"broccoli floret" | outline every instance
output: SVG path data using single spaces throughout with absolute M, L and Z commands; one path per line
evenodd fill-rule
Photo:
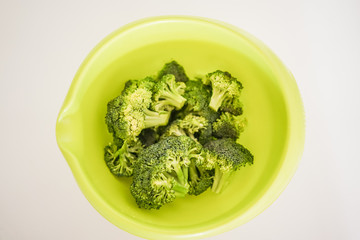
M 165 128 L 160 137 L 160 139 L 164 139 L 170 136 L 186 136 L 186 132 L 180 126 L 181 119 L 176 119 L 178 120 L 175 120 L 169 125 Z
M 240 133 L 244 131 L 244 128 L 247 123 L 246 119 L 242 116 L 235 116 L 227 112 L 226 112 L 221 115 L 219 119 L 218 119 L 212 124 L 213 134 L 215 137 L 220 138 L 231 138 L 236 140 L 239 137 Z
M 194 112 L 201 111 L 206 108 L 209 104 L 211 95 L 209 87 L 203 84 L 200 78 L 196 80 L 191 80 L 187 82 L 186 83 L 186 87 L 185 91 L 184 96 L 187 100 L 187 102 L 185 110 L 187 113 L 190 112 Z
M 195 80 L 191 80 L 186 83 L 186 87 L 184 96 L 187 100 L 186 104 L 182 110 L 176 114 L 176 118 L 181 119 L 190 114 L 201 117 L 205 118 L 208 123 L 206 127 L 201 129 L 194 135 L 202 145 L 203 144 L 209 141 L 213 140 L 211 123 L 215 121 L 218 118 L 219 114 L 215 111 L 210 108 L 209 105 L 211 94 L 211 90 L 210 86 L 207 86 L 202 83 L 201 79 L 197 79 Z
M 117 148 L 121 148 L 123 146 L 124 140 L 113 135 L 113 142 L 110 144 L 113 144 L 117 146 Z
M 189 193 L 191 195 L 198 195 L 204 192 L 210 187 L 212 186 L 213 182 L 213 171 L 211 170 L 207 170 L 203 167 L 201 165 L 202 163 L 195 164 L 197 163 L 193 162 L 190 164 L 189 171 L 189 186 L 190 184 Z
M 131 192 L 137 203 L 140 208 L 151 209 L 158 209 L 165 204 L 173 201 L 177 197 L 183 197 L 188 193 L 189 189 L 188 176 L 189 178 L 189 167 L 192 161 L 200 161 L 202 149 L 200 145 L 187 136 L 182 136 L 176 137 L 170 136 L 150 146 L 142 151 L 135 165 L 134 178 L 131 187 Z
M 152 103 L 152 91 L 155 85 L 155 80 L 150 77 L 147 77 L 141 80 L 130 80 L 126 83 L 121 95 L 122 96 L 124 101 L 126 101 L 129 106 L 134 109 L 140 109 L 149 108 L 151 103 Z
M 205 144 L 210 141 L 214 140 L 212 125 L 212 123 L 216 121 L 216 120 L 219 116 L 219 113 L 213 110 L 208 106 L 201 111 L 195 113 L 205 118 L 209 124 L 208 124 L 206 128 L 200 130 L 199 133 L 200 134 L 196 134 L 196 135 L 198 139 L 201 144 Z
M 166 64 L 155 79 L 151 77 L 147 77 L 141 80 L 131 80 L 127 81 L 121 95 L 111 100 L 107 106 L 107 112 L 105 120 L 109 131 L 113 137 L 113 142 L 105 147 L 104 159 L 111 172 L 116 176 L 133 176 L 133 181 L 130 187 L 130 191 L 139 207 L 146 209 L 159 209 L 164 205 L 172 202 L 178 197 L 183 197 L 187 195 L 199 195 L 211 187 L 213 192 L 219 193 L 229 181 L 230 176 L 242 166 L 253 164 L 253 155 L 244 147 L 235 141 L 244 129 L 246 122 L 245 118 L 241 116 L 243 111 L 239 96 L 243 87 L 241 83 L 229 73 L 218 70 L 206 75 L 205 79 L 188 80 L 183 67 L 174 61 Z
M 208 124 L 208 122 L 205 118 L 201 116 L 197 116 L 192 114 L 189 114 L 183 118 L 180 122 L 180 127 L 186 131 L 189 136 L 193 138 L 194 134 L 202 129 L 206 128 Z
M 176 115 L 177 118 L 183 118 L 187 115 L 191 113 L 195 114 L 196 115 L 203 116 L 204 114 L 202 112 L 209 108 L 209 104 L 211 95 L 211 89 L 210 87 L 203 84 L 201 79 L 196 79 L 198 80 L 190 80 L 186 83 L 186 87 L 185 91 L 184 96 L 187 100 L 184 107 Z
M 159 73 L 158 75 L 158 79 L 161 79 L 164 75 L 171 74 L 175 76 L 175 80 L 178 82 L 187 82 L 189 79 L 186 74 L 184 68 L 175 61 L 171 61 L 171 62 L 165 64 L 163 68 Z
M 133 167 L 138 155 L 143 148 L 141 144 L 138 140 L 133 141 L 123 141 L 122 146 L 116 145 L 120 142 L 111 143 L 105 147 L 104 159 L 106 163 L 112 174 L 118 177 L 124 176 L 128 177 L 133 175 Z
M 161 140 L 170 136 L 188 136 L 197 142 L 199 141 L 194 135 L 200 131 L 207 128 L 208 123 L 204 117 L 197 116 L 190 114 L 183 119 L 178 119 L 172 122 L 167 128 L 161 137 Z M 189 193 L 191 195 L 198 195 L 208 189 L 212 184 L 212 174 L 207 170 L 200 166 L 203 162 L 203 155 L 199 155 L 202 156 L 198 158 L 198 161 L 192 161 L 189 168 L 189 186 L 190 184 Z
M 165 130 L 161 137 L 161 138 L 165 138 L 169 136 L 180 136 L 185 135 L 191 138 L 197 142 L 198 140 L 195 136 L 195 134 L 199 132 L 200 130 L 204 129 L 208 126 L 208 122 L 204 117 L 198 116 L 191 114 L 189 114 L 184 117 L 184 119 L 178 119 L 172 122 Z
M 205 118 L 208 122 L 212 123 L 216 121 L 219 117 L 220 114 L 209 107 L 207 107 L 202 110 L 203 111 L 196 112 L 196 114 Z
M 224 139 L 219 139 L 208 143 L 204 146 L 207 150 L 206 161 L 202 166 L 206 169 L 215 169 L 214 180 L 212 187 L 212 192 L 219 193 L 226 185 L 230 177 L 234 172 L 247 164 L 253 164 L 253 156 L 248 149 L 241 145 L 235 142 L 233 139 L 226 138 Z
M 198 137 L 197 138 L 200 144 L 204 145 L 205 144 L 211 141 L 217 139 L 213 136 L 212 131 L 212 125 L 210 124 L 204 129 L 200 130 L 200 132 L 194 136 Z
M 160 111 L 153 111 L 149 109 L 151 104 L 153 103 L 152 96 L 152 91 L 155 84 L 154 83 L 153 79 L 149 77 L 139 81 L 132 80 L 125 84 L 126 88 L 123 90 L 122 94 L 109 102 L 107 107 L 106 122 L 109 132 L 113 134 L 114 136 L 125 140 L 129 138 L 133 138 L 139 135 L 143 129 L 158 126 L 163 126 L 167 125 L 170 116 L 170 112 Z
M 143 109 L 143 111 L 141 112 L 143 115 L 143 119 L 140 120 L 144 122 L 144 129 L 152 127 L 162 126 L 166 126 L 168 122 L 170 117 L 170 113 L 165 111 L 155 112 L 157 111 L 152 111 L 148 109 Z M 130 112 L 127 114 L 131 114 Z
M 182 108 L 187 100 L 181 95 L 183 95 L 186 87 L 185 83 L 181 82 L 176 82 L 173 74 L 167 74 L 162 77 L 156 84 L 154 87 L 154 99 L 155 101 L 154 108 L 156 111 L 167 110 L 171 110 L 175 107 L 178 110 Z
M 239 98 L 240 94 L 243 87 L 242 85 L 236 78 L 232 77 L 230 73 L 217 70 L 217 71 L 207 74 L 203 84 L 211 85 L 212 89 L 212 94 L 209 105 L 213 110 L 218 111 L 224 100 L 232 102 L 233 98 Z
M 219 109 L 219 111 L 224 112 L 228 112 L 236 116 L 242 115 L 243 113 L 243 105 L 239 98 L 235 97 L 233 98 L 229 98 L 225 99 Z

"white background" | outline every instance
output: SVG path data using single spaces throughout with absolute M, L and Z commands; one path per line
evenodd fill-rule
M 120 26 L 143 17 L 174 14 L 193 15 L 213 18 L 224 21 L 244 29 L 263 41 L 280 57 L 291 70 L 296 78 L 303 98 L 306 114 L 306 141 L 304 154 L 297 173 L 281 196 L 264 212 L 248 223 L 231 231 L 208 239 L 294 239 L 360 239 L 360 206 L 360 153 L 360 114 L 359 76 L 360 68 L 360 1 L 339 0 L 281 1 L 277 0 L 267 1 L 205 1 L 201 0 L 185 1 L 144 1 L 135 0 L 127 1 L 37 1 L 0 0 L 0 236 L 0 240 L 27 239 L 41 240 L 45 239 L 60 240 L 85 239 L 89 240 L 106 239 L 141 239 L 115 227 L 92 208 L 80 191 L 67 164 L 56 145 L 55 136 L 55 126 L 56 118 L 71 82 L 80 64 L 89 52 L 100 40 Z

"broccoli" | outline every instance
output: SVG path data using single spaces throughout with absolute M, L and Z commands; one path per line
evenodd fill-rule
M 199 132 L 200 130 L 204 129 L 208 126 L 208 122 L 207 121 L 204 117 L 198 116 L 191 114 L 186 115 L 183 119 L 178 119 L 172 122 L 165 130 L 161 137 L 161 138 L 165 138 L 169 136 L 180 136 L 185 135 L 191 138 L 197 142 L 198 140 L 195 136 L 194 134 Z
M 165 64 L 163 68 L 159 73 L 158 75 L 158 79 L 161 79 L 164 75 L 171 74 L 175 76 L 175 80 L 178 82 L 187 82 L 189 79 L 186 74 L 184 68 L 175 61 L 171 61 L 171 62 Z
M 208 109 L 210 109 L 208 105 L 209 105 L 211 94 L 211 89 L 210 87 L 203 84 L 201 79 L 196 79 L 198 80 L 190 80 L 186 83 L 186 87 L 185 91 L 184 96 L 187 100 L 184 107 L 176 115 L 177 118 L 182 118 L 191 113 L 197 115 L 206 117 L 205 115 L 209 112 Z
M 172 122 L 165 130 L 160 139 L 166 138 L 170 136 L 187 136 L 198 142 L 194 135 L 200 131 L 207 128 L 208 123 L 204 117 L 197 116 L 192 114 L 188 114 L 184 119 L 178 119 Z M 201 167 L 202 161 L 197 161 L 196 164 L 193 160 L 189 167 L 189 195 L 199 195 L 207 189 L 212 185 L 212 174 L 207 170 Z M 203 156 L 197 159 L 203 160 Z
M 198 139 L 199 143 L 204 145 L 205 144 L 211 141 L 216 139 L 213 135 L 212 129 L 212 125 L 210 123 L 207 127 L 201 130 L 200 130 L 198 134 L 195 134 L 196 138 Z
M 179 119 L 176 119 L 178 120 L 175 120 L 162 131 L 160 135 L 160 139 L 162 139 L 166 138 L 170 136 L 186 136 L 186 132 L 181 128 L 180 127 L 180 122 L 183 120 Z
M 105 120 L 109 133 L 113 135 L 113 141 L 104 147 L 104 160 L 111 173 L 117 177 L 133 177 L 130 192 L 138 206 L 145 209 L 159 209 L 165 204 L 173 202 L 176 198 L 188 195 L 198 195 L 211 188 L 213 192 L 218 193 L 225 187 L 233 173 L 243 166 L 253 164 L 253 156 L 248 149 L 236 142 L 247 123 L 243 113 L 243 106 L 239 98 L 243 85 L 228 73 L 218 70 L 206 75 L 205 79 L 188 80 L 183 67 L 173 61 L 166 64 L 156 77 L 146 77 L 140 80 L 131 80 L 127 81 L 120 95 L 108 102 Z
M 162 126 L 167 125 L 171 113 L 164 111 L 154 111 L 150 110 L 150 106 L 153 102 L 152 97 L 152 91 L 155 84 L 152 78 L 149 77 L 139 81 L 134 80 L 128 81 L 121 95 L 110 101 L 107 107 L 106 122 L 109 132 L 113 134 L 116 137 L 125 140 L 129 138 L 133 138 L 139 135 L 143 129 L 158 126 Z
M 187 82 L 186 83 L 186 87 L 185 91 L 184 96 L 187 100 L 187 105 L 185 109 L 186 113 L 191 112 L 196 112 L 201 111 L 206 108 L 209 104 L 211 95 L 209 87 L 203 84 L 200 78 L 196 80 L 191 80 Z
M 204 80 L 204 84 L 212 86 L 212 94 L 209 105 L 212 110 L 217 111 L 225 100 L 227 104 L 231 103 L 235 104 L 239 104 L 239 101 L 233 101 L 233 99 L 238 98 L 240 94 L 243 87 L 242 85 L 236 78 L 232 77 L 230 73 L 218 70 L 208 74 Z
M 188 115 L 184 117 L 184 119 L 180 121 L 180 128 L 184 129 L 188 136 L 194 139 L 194 134 L 207 127 L 208 123 L 208 122 L 205 118 L 201 116 L 197 116 L 192 114 L 188 114 Z
M 216 121 L 216 120 L 219 116 L 219 113 L 213 110 L 208 106 L 201 111 L 195 113 L 193 114 L 197 114 L 202 117 L 203 117 L 207 120 L 208 124 L 206 127 L 206 128 L 200 130 L 198 134 L 195 134 L 201 144 L 204 144 L 214 139 L 212 127 L 212 123 Z
M 156 84 L 154 87 L 154 97 L 155 101 L 154 108 L 156 111 L 165 110 L 169 110 L 171 111 L 174 107 L 178 110 L 182 108 L 187 100 L 181 95 L 183 95 L 186 87 L 185 83 L 181 82 L 176 82 L 173 74 L 167 74 L 162 77 Z
M 226 184 L 227 184 L 230 177 L 234 172 L 247 164 L 251 165 L 253 162 L 253 156 L 248 149 L 241 145 L 237 143 L 232 139 L 228 138 L 223 138 L 225 139 L 220 139 L 209 142 L 204 147 L 208 150 L 206 156 L 206 161 L 202 166 L 206 169 L 215 169 L 214 180 L 212 187 L 212 191 L 219 194 Z
M 123 146 L 124 140 L 115 136 L 113 136 L 113 143 L 111 143 L 115 145 L 119 148 L 121 148 Z
M 231 99 L 229 98 L 225 99 L 219 109 L 219 111 L 224 112 L 228 112 L 236 116 L 242 115 L 243 113 L 243 105 L 239 98 L 235 97 Z
M 126 177 L 132 176 L 133 172 L 133 166 L 136 159 L 141 150 L 143 149 L 141 144 L 138 140 L 130 141 L 127 140 L 122 143 L 122 146 L 120 146 L 115 143 L 111 143 L 105 147 L 104 152 L 105 150 L 104 158 L 107 165 L 110 170 L 114 175 L 118 177 L 123 176 L 128 176 Z
M 202 163 L 191 162 L 189 169 L 189 195 L 198 195 L 202 193 L 212 186 L 213 182 L 213 170 L 207 170 L 203 167 L 201 165 Z
M 240 133 L 244 131 L 244 128 L 247 122 L 245 118 L 241 116 L 235 116 L 227 112 L 224 112 L 220 117 L 220 118 L 215 121 L 212 125 L 213 135 L 218 138 L 231 138 L 236 140 L 239 137 Z
M 190 138 L 186 136 L 177 136 L 179 137 L 170 136 L 150 146 L 142 151 L 135 165 L 133 182 L 130 188 L 132 196 L 134 197 L 139 207 L 147 209 L 158 209 L 165 204 L 173 201 L 177 197 L 184 197 L 189 191 L 189 185 L 188 181 L 189 171 L 189 167 L 192 161 L 199 162 L 202 157 L 202 147 Z
M 194 135 L 202 145 L 207 142 L 213 140 L 211 123 L 212 123 L 219 117 L 218 113 L 210 108 L 209 105 L 211 94 L 211 87 L 203 84 L 201 79 L 197 79 L 195 80 L 190 80 L 186 82 L 186 87 L 185 91 L 184 96 L 187 100 L 187 101 L 183 109 L 175 114 L 175 118 L 182 119 L 186 117 L 186 116 L 190 114 L 201 117 L 205 118 L 208 123 L 206 127 L 201 129 L 196 133 Z

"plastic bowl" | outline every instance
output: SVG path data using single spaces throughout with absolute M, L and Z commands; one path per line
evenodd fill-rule
M 177 16 L 165 16 L 145 19 L 126 25 L 108 36 L 95 47 L 84 61 L 75 76 L 58 117 L 56 129 L 57 142 L 75 177 L 77 182 L 85 196 L 98 212 L 115 225 L 128 232 L 149 239 L 170 239 L 201 238 L 221 233 L 234 228 L 250 220 L 264 210 L 276 199 L 286 186 L 295 172 L 302 153 L 304 142 L 304 115 L 302 103 L 296 83 L 292 75 L 279 59 L 261 42 L 242 30 L 221 22 L 201 18 Z M 138 208 L 129 190 L 131 178 L 116 179 L 108 170 L 103 160 L 103 148 L 111 139 L 104 122 L 107 102 L 119 94 L 128 79 L 138 79 L 155 73 L 169 60 L 175 60 L 182 64 L 191 78 L 219 69 L 229 71 L 243 83 L 244 89 L 241 98 L 244 104 L 244 113 L 248 120 L 248 126 L 239 140 L 255 155 L 254 165 L 239 170 L 222 194 L 214 194 L 210 190 L 197 197 L 189 196 L 174 201 L 158 210 L 145 210 Z

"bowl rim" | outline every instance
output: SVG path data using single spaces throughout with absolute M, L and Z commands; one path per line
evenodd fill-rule
M 305 116 L 304 109 L 299 90 L 293 75 L 277 56 L 262 42 L 242 29 L 218 20 L 203 17 L 179 15 L 165 15 L 163 16 L 148 17 L 127 24 L 112 32 L 96 45 L 90 52 L 80 66 L 72 82 L 57 118 L 56 127 L 56 137 L 57 143 L 61 151 L 70 167 L 78 185 L 86 198 L 95 209 L 104 217 L 109 221 L 121 229 L 135 235 L 149 239 L 183 239 L 187 238 L 196 239 L 212 236 L 231 230 L 249 221 L 258 215 L 266 209 L 279 197 L 291 180 L 296 171 L 303 152 L 305 140 Z M 102 201 L 101 197 L 91 188 L 90 184 L 86 181 L 76 158 L 66 146 L 66 140 L 62 137 L 69 123 L 69 118 L 76 110 L 74 103 L 75 96 L 80 86 L 79 82 L 91 61 L 102 48 L 111 43 L 112 39 L 131 29 L 152 23 L 177 21 L 182 21 L 199 22 L 216 26 L 230 31 L 249 42 L 267 60 L 281 84 L 279 84 L 281 91 L 284 95 L 287 113 L 288 123 L 287 145 L 284 149 L 284 161 L 280 168 L 277 175 L 273 180 L 270 186 L 259 200 L 246 212 L 246 216 L 241 218 L 239 216 L 220 226 L 201 232 L 186 234 L 175 234 L 164 231 L 154 230 L 149 228 L 139 229 L 134 222 L 124 216 L 116 215 L 113 213 L 112 208 Z

